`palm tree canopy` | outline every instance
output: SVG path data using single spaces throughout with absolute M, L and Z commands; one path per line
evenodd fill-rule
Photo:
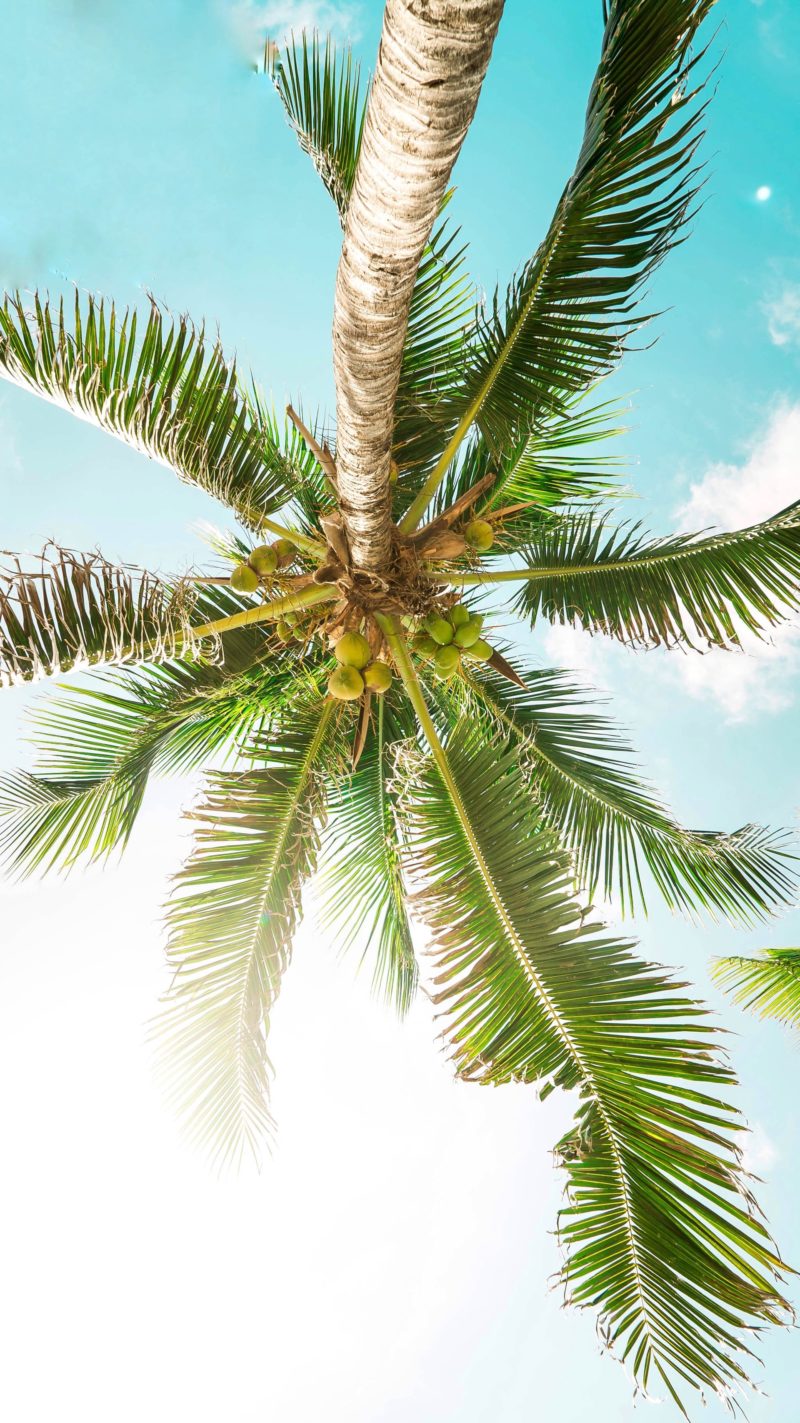
M 607 1337 L 643 1389 L 659 1382 L 679 1405 L 691 1387 L 731 1397 L 748 1376 L 747 1338 L 786 1316 L 781 1260 L 758 1213 L 741 1160 L 733 1078 L 713 1021 L 689 989 L 601 924 L 586 900 L 600 891 L 631 913 L 656 889 L 674 910 L 753 924 L 794 901 L 797 864 L 783 836 L 749 824 L 729 834 L 684 829 L 640 771 L 626 737 L 562 671 L 526 668 L 472 599 L 510 581 L 525 619 L 570 622 L 635 645 L 736 644 L 744 628 L 763 635 L 799 606 L 798 505 L 738 533 L 652 537 L 615 519 L 606 505 L 619 469 L 603 442 L 620 427 L 618 412 L 597 390 L 649 313 L 638 305 L 643 284 L 684 233 L 700 184 L 703 49 L 695 42 L 712 0 L 609 0 L 580 153 L 541 246 L 489 304 L 478 303 L 447 208 L 449 175 L 472 117 L 503 7 L 502 0 L 387 1 L 379 66 L 368 90 L 350 56 L 314 39 L 267 51 L 265 63 L 291 126 L 336 205 L 344 230 L 335 315 L 336 433 L 292 410 L 279 419 L 199 326 L 152 306 L 144 323 L 100 300 L 77 300 L 71 316 L 42 297 L 8 296 L 0 316 L 0 374 L 121 438 L 219 499 L 240 527 L 215 543 L 215 569 L 168 577 L 53 547 L 34 560 L 7 555 L 0 577 L 0 683 L 96 668 L 37 715 L 38 765 L 0 781 L 0 848 L 15 873 L 66 869 L 124 848 L 151 774 L 207 767 L 205 786 L 189 817 L 194 842 L 167 904 L 168 958 L 174 976 L 155 1030 L 166 1088 L 194 1139 L 227 1164 L 271 1135 L 269 1033 L 306 887 L 313 881 L 331 933 L 371 963 L 375 985 L 405 1013 L 421 978 L 434 1000 L 455 1073 L 480 1084 L 518 1081 L 575 1093 L 575 1124 L 556 1148 L 568 1186 L 560 1224 L 567 1298 L 598 1311 Z

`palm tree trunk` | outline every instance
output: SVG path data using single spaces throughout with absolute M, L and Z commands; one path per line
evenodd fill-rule
M 370 95 L 361 151 L 348 212 L 336 286 L 333 339 L 337 408 L 337 472 L 340 501 L 355 566 L 378 571 L 390 556 L 391 536 L 389 462 L 394 412 L 411 295 L 420 259 L 474 112 L 505 0 L 387 0 L 377 66 Z

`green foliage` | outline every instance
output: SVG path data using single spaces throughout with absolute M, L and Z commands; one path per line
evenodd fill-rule
M 646 319 L 631 303 L 650 273 L 679 238 L 698 188 L 692 161 L 698 140 L 698 115 L 687 80 L 692 65 L 687 47 L 711 8 L 712 0 L 663 0 L 656 8 L 647 0 L 619 0 L 609 6 L 601 58 L 589 101 L 583 143 L 575 170 L 561 198 L 545 241 L 507 290 L 478 321 L 471 373 L 464 391 L 464 403 L 491 446 L 503 451 L 538 414 L 561 410 L 564 399 L 585 388 L 617 362 L 630 333 Z
M 188 585 L 177 581 L 167 582 L 148 572 L 110 564 L 99 554 L 83 554 L 50 545 L 38 559 L 22 560 L 12 555 L 12 563 L 0 568 L 0 687 L 88 665 L 170 659 L 181 654 L 190 641 L 189 622 L 192 600 Z
M 516 605 L 521 614 L 534 620 L 540 616 L 612 636 L 632 646 L 683 645 L 737 646 L 742 628 L 760 634 L 800 607 L 800 502 L 755 526 L 702 538 L 685 534 L 655 539 L 642 533 L 638 525 L 616 527 L 606 515 L 589 514 L 543 518 L 522 552 L 528 567 Z
M 21 875 L 74 866 L 79 859 L 98 860 L 127 845 L 151 772 L 186 772 L 232 747 L 263 726 L 285 698 L 294 676 L 287 658 L 282 668 L 254 668 L 236 675 L 219 665 L 175 663 L 98 677 L 88 686 L 63 686 L 64 700 L 49 701 L 32 721 L 38 755 L 35 775 L 23 772 L 0 777 L 0 854 L 11 870 Z
M 246 526 L 258 529 L 260 517 L 280 507 L 291 494 L 293 469 L 274 437 L 274 427 L 254 417 L 254 407 L 240 391 L 235 363 L 226 361 L 219 342 L 208 345 L 203 327 L 195 327 L 185 316 L 171 321 L 153 303 L 142 335 L 137 312 L 120 314 L 113 304 L 76 293 L 72 329 L 68 325 L 62 300 L 56 310 L 35 292 L 32 312 L 27 312 L 21 296 L 6 297 L 0 312 L 0 375 L 44 397 L 110 433 L 174 470 L 180 478 L 198 485 L 229 506 Z
M 322 48 L 315 33 L 309 39 L 304 30 L 300 42 L 292 41 L 283 51 L 268 42 L 263 65 L 271 77 L 301 147 L 310 157 L 326 188 L 335 202 L 343 225 L 354 180 L 361 143 L 366 102 L 361 86 L 360 67 L 353 62 L 350 50 L 346 48 L 339 56 L 329 38 Z
M 490 473 L 494 483 L 473 507 L 481 515 L 512 509 L 498 524 L 499 537 L 490 554 L 501 557 L 520 550 L 540 525 L 543 512 L 619 494 L 615 487 L 625 466 L 619 457 L 600 453 L 598 446 L 624 433 L 618 403 L 611 401 L 591 403 L 585 393 L 570 402 L 562 414 L 543 418 L 532 432 L 522 436 L 510 450 L 497 457 L 478 434 L 462 452 L 462 458 L 451 468 L 434 501 L 435 511 L 447 508 Z
M 599 889 L 606 899 L 616 896 L 623 913 L 647 907 L 641 872 L 645 865 L 669 907 L 693 915 L 700 912 L 744 925 L 759 921 L 794 903 L 797 890 L 796 859 L 789 852 L 785 836 L 751 825 L 728 834 L 687 830 L 679 824 L 638 769 L 631 746 L 616 724 L 595 710 L 585 693 L 562 671 L 524 669 L 524 691 L 488 667 L 473 670 L 467 707 L 519 754 L 520 771 L 532 784 L 543 819 L 572 853 L 577 881 L 591 898 Z
M 731 995 L 734 1002 L 764 1018 L 770 1018 L 793 1027 L 800 1027 L 800 948 L 771 948 L 763 951 L 759 957 L 730 956 L 717 960 L 712 969 L 714 977 Z
M 747 1377 L 737 1350 L 743 1331 L 780 1319 L 788 1307 L 780 1292 L 780 1262 L 750 1199 L 735 1140 L 742 1123 L 725 1098 L 735 1079 L 717 1051 L 705 1013 L 666 972 L 636 958 L 630 948 L 590 921 L 573 897 L 571 863 L 540 819 L 536 801 L 519 767 L 517 749 L 486 737 L 470 719 L 454 727 L 444 750 L 446 776 L 432 758 L 408 751 L 400 802 L 407 870 L 416 891 L 415 903 L 433 938 L 436 1002 L 459 1076 L 482 1083 L 539 1082 L 546 1093 L 555 1086 L 578 1091 L 577 1126 L 559 1143 L 558 1154 L 569 1175 L 568 1204 L 560 1219 L 560 1237 L 568 1255 L 561 1275 L 570 1301 L 600 1309 L 604 1334 L 644 1388 L 659 1377 L 677 1401 L 683 1384 L 728 1393 Z
M 588 387 L 617 364 L 634 331 L 648 318 L 634 306 L 642 285 L 680 238 L 698 190 L 698 170 L 693 166 L 702 112 L 689 82 L 695 65 L 688 49 L 715 0 L 612 0 L 607 7 L 601 57 L 589 99 L 583 141 L 575 170 L 559 201 L 545 240 L 502 295 L 498 292 L 489 308 L 476 313 L 466 376 L 450 412 L 454 430 L 426 484 L 409 511 L 406 527 L 413 527 L 440 484 L 465 436 L 475 424 L 496 458 L 508 456 L 541 421 L 562 412 L 571 398 Z
M 398 742 L 414 734 L 415 722 L 404 700 L 379 698 L 372 727 L 356 770 L 331 782 L 328 792 L 328 823 L 323 839 L 322 865 L 317 886 L 323 920 L 343 953 L 355 944 L 362 945 L 362 960 L 370 952 L 374 958 L 373 986 L 404 1015 L 414 998 L 418 974 L 402 880 L 394 801 L 389 782 Z
M 409 491 L 418 489 L 422 474 L 435 462 L 452 430 L 452 399 L 464 374 L 465 340 L 474 307 L 474 288 L 465 267 L 466 246 L 458 245 L 459 230 L 451 231 L 443 220 L 433 233 L 422 257 L 412 296 L 395 413 L 393 455 L 400 468 L 395 502 L 401 507 Z
M 251 743 L 252 770 L 211 774 L 203 801 L 190 815 L 196 831 L 193 851 L 177 878 L 167 912 L 169 935 L 167 957 L 175 975 L 156 1027 L 167 1096 L 185 1119 L 190 1137 L 210 1150 L 221 1164 L 236 1161 L 247 1148 L 258 1157 L 263 1136 L 271 1127 L 267 1098 L 271 1069 L 266 1046 L 269 1018 L 288 965 L 303 885 L 315 868 L 324 803 L 324 777 L 336 755 L 336 725 L 331 704 L 317 700 L 310 707 L 297 708 Z

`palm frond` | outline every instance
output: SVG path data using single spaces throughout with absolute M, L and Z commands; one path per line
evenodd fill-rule
M 800 948 L 772 948 L 764 950 L 758 957 L 731 956 L 719 959 L 712 966 L 712 973 L 717 982 L 730 993 L 734 1002 L 764 1018 L 769 1018 L 793 1027 L 800 1027 Z
M 583 393 L 567 403 L 564 413 L 544 418 L 531 433 L 522 435 L 512 448 L 497 458 L 480 435 L 470 442 L 460 462 L 455 465 L 444 482 L 435 501 L 436 507 L 447 508 L 489 473 L 495 477 L 489 490 L 476 502 L 475 513 L 495 522 L 496 542 L 485 556 L 491 560 L 518 550 L 540 522 L 543 510 L 617 495 L 615 487 L 625 466 L 620 457 L 595 451 L 599 445 L 624 433 L 619 404 L 612 400 L 590 403 Z
M 420 516 L 469 430 L 476 424 L 495 456 L 506 454 L 543 419 L 563 410 L 565 401 L 615 366 L 632 335 L 647 317 L 635 309 L 636 298 L 651 273 L 678 240 L 690 214 L 700 181 L 694 164 L 702 113 L 689 80 L 697 61 L 690 56 L 690 46 L 715 0 L 612 0 L 607 7 L 601 57 L 589 99 L 584 136 L 576 167 L 563 193 L 544 242 L 507 288 L 476 320 L 469 371 L 460 394 L 456 427 L 414 508 L 413 520 Z
M 179 657 L 191 642 L 189 616 L 194 601 L 188 584 L 178 581 L 168 582 L 147 571 L 110 564 L 98 553 L 78 553 L 51 545 L 36 559 L 5 555 L 9 562 L 0 568 L 0 687 L 90 665 L 144 661 L 162 661 Z
M 37 753 L 35 773 L 18 772 L 0 777 L 0 856 L 17 875 L 71 868 L 80 860 L 97 861 L 126 846 L 151 772 L 191 771 L 210 756 L 228 753 L 264 725 L 296 682 L 296 669 L 286 653 L 271 660 L 270 668 L 258 666 L 236 674 L 223 664 L 173 663 L 159 667 L 144 666 L 133 673 L 96 674 L 89 685 L 62 686 L 63 699 L 51 699 L 32 717 Z
M 389 784 L 397 742 L 415 733 L 415 721 L 404 702 L 389 707 L 381 697 L 356 771 L 334 781 L 328 791 L 328 823 L 324 836 L 318 888 L 321 916 L 344 953 L 356 943 L 374 957 L 373 986 L 403 1014 L 408 1010 L 416 990 L 418 971 L 404 896 L 394 804 Z
M 255 739 L 250 750 L 255 767 L 243 772 L 220 772 L 210 776 L 205 797 L 191 817 L 195 827 L 194 851 L 177 877 L 168 910 L 168 959 L 175 975 L 156 1026 L 167 1095 L 184 1118 L 191 1139 L 211 1150 L 221 1165 L 238 1160 L 248 1147 L 256 1156 L 271 1123 L 267 1099 L 271 1071 L 266 1042 L 270 1015 L 289 961 L 303 884 L 315 868 L 324 803 L 324 774 L 338 750 L 334 704 L 317 697 L 304 708 L 296 705 L 279 723 Z
M 680 825 L 650 784 L 641 776 L 628 740 L 613 721 L 597 713 L 586 690 L 579 687 L 563 671 L 523 668 L 524 691 L 488 668 L 474 669 L 468 684 L 470 714 L 482 716 L 493 733 L 518 749 L 520 770 L 531 783 L 543 819 L 572 854 L 578 883 L 591 898 L 599 889 L 607 900 L 616 895 L 623 914 L 647 908 L 642 872 L 645 865 L 669 908 L 694 916 L 700 912 L 747 926 L 794 904 L 797 891 L 796 859 L 789 851 L 785 835 L 750 825 L 728 834 L 689 830 Z
M 615 526 L 606 515 L 593 514 L 544 518 L 522 552 L 527 566 L 525 570 L 493 573 L 491 579 L 522 581 L 516 605 L 520 614 L 534 620 L 539 617 L 603 633 L 635 646 L 738 646 L 743 628 L 759 635 L 800 608 L 800 502 L 755 526 L 702 538 L 686 534 L 652 539 L 637 525 Z
M 0 312 L 0 376 L 43 397 L 108 432 L 173 470 L 183 480 L 196 484 L 230 507 L 248 527 L 258 529 L 261 515 L 269 514 L 290 499 L 296 470 L 275 437 L 275 429 L 255 416 L 253 403 L 240 391 L 235 362 L 226 360 L 219 342 L 208 344 L 203 327 L 196 327 L 185 316 L 172 321 L 152 302 L 142 335 L 136 311 L 119 313 L 113 303 L 76 293 L 71 329 L 61 300 L 57 308 L 34 292 L 32 312 L 27 312 L 21 295 L 6 297 Z
M 354 180 L 361 143 L 367 96 L 362 90 L 360 68 L 353 60 L 349 48 L 339 54 L 329 37 L 322 48 L 315 33 L 309 39 L 304 31 L 299 42 L 292 40 L 283 50 L 268 42 L 263 66 L 270 76 L 301 147 L 310 157 L 324 185 L 336 204 L 343 225 Z
M 465 335 L 474 311 L 474 288 L 465 267 L 466 246 L 459 246 L 459 230 L 451 231 L 443 220 L 433 233 L 421 260 L 412 296 L 395 413 L 393 456 L 399 468 L 395 500 L 407 502 L 408 493 L 417 489 L 426 470 L 436 460 L 452 429 L 452 398 L 464 374 Z M 451 199 L 448 193 L 443 209 Z
M 569 1301 L 599 1310 L 605 1337 L 645 1389 L 660 1380 L 681 1407 L 680 1391 L 687 1386 L 728 1396 L 747 1380 L 744 1334 L 783 1317 L 781 1265 L 750 1196 L 735 1140 L 742 1124 L 726 1096 L 735 1083 L 704 1011 L 665 970 L 646 963 L 589 917 L 572 896 L 572 867 L 541 820 L 514 747 L 498 744 L 468 721 L 455 726 L 436 760 L 408 750 L 398 797 L 406 846 L 405 868 L 417 890 L 414 903 L 432 935 L 435 997 L 459 1077 L 484 1083 L 539 1082 L 546 1093 L 556 1086 L 579 1091 L 576 1127 L 559 1143 L 558 1154 L 569 1175 L 568 1204 L 560 1218 L 560 1236 L 567 1253 L 562 1275 Z
M 285 417 L 282 421 L 259 393 L 254 391 L 250 397 L 258 422 L 268 433 L 271 448 L 281 451 L 287 473 L 287 486 L 291 486 L 291 507 L 299 513 L 301 529 L 318 538 L 320 534 L 319 516 L 335 508 L 335 496 L 315 455 L 305 442 L 297 428 Z M 326 439 L 319 420 L 311 420 L 312 433 L 320 436 L 320 444 Z

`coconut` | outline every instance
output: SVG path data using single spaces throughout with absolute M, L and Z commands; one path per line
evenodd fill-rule
M 458 649 L 453 645 L 440 647 L 437 652 L 434 659 L 435 671 L 440 678 L 447 679 L 454 675 L 458 670 L 460 659 Z
M 376 693 L 383 694 L 389 690 L 393 679 L 391 668 L 384 661 L 375 661 L 368 665 L 363 674 L 363 680 L 367 688 Z
M 465 649 L 472 647 L 479 638 L 481 629 L 478 624 L 471 620 L 461 626 L 457 627 L 454 638 L 454 643 L 459 647 Z
M 466 657 L 484 662 L 489 660 L 493 654 L 493 650 L 489 644 L 480 637 L 469 647 L 464 649 Z
M 255 570 L 247 564 L 239 563 L 233 569 L 230 576 L 230 585 L 235 591 L 250 593 L 255 591 L 259 586 L 259 577 Z
M 367 666 L 371 659 L 371 650 L 367 639 L 357 632 L 346 632 L 337 641 L 334 647 L 334 655 L 339 663 L 360 670 Z
M 279 560 L 293 558 L 297 552 L 297 547 L 288 539 L 281 537 L 272 546 Z
M 277 621 L 276 630 L 278 637 L 285 642 L 291 641 L 294 636 L 294 631 L 287 619 L 281 619 Z
M 450 622 L 436 613 L 430 613 L 425 617 L 424 625 L 430 635 L 438 645 L 444 646 L 452 642 L 454 634 L 454 629 Z
M 340 665 L 330 676 L 328 682 L 328 690 L 331 696 L 338 700 L 349 701 L 360 698 L 364 690 L 364 681 L 359 670 L 350 665 Z
M 494 531 L 491 524 L 484 520 L 476 518 L 470 521 L 464 530 L 464 536 L 468 545 L 472 548 L 479 551 L 486 551 L 491 547 L 494 541 Z
M 467 607 L 462 604 L 455 604 L 449 609 L 448 618 L 452 625 L 456 630 L 465 625 L 470 621 L 470 613 Z
M 260 577 L 268 577 L 276 571 L 278 564 L 278 554 L 274 546 L 266 545 L 260 545 L 252 550 L 249 557 L 249 564 Z
M 430 659 L 435 655 L 438 645 L 432 637 L 427 633 L 421 633 L 416 635 L 413 641 L 413 647 L 415 652 L 420 656 L 426 659 Z

